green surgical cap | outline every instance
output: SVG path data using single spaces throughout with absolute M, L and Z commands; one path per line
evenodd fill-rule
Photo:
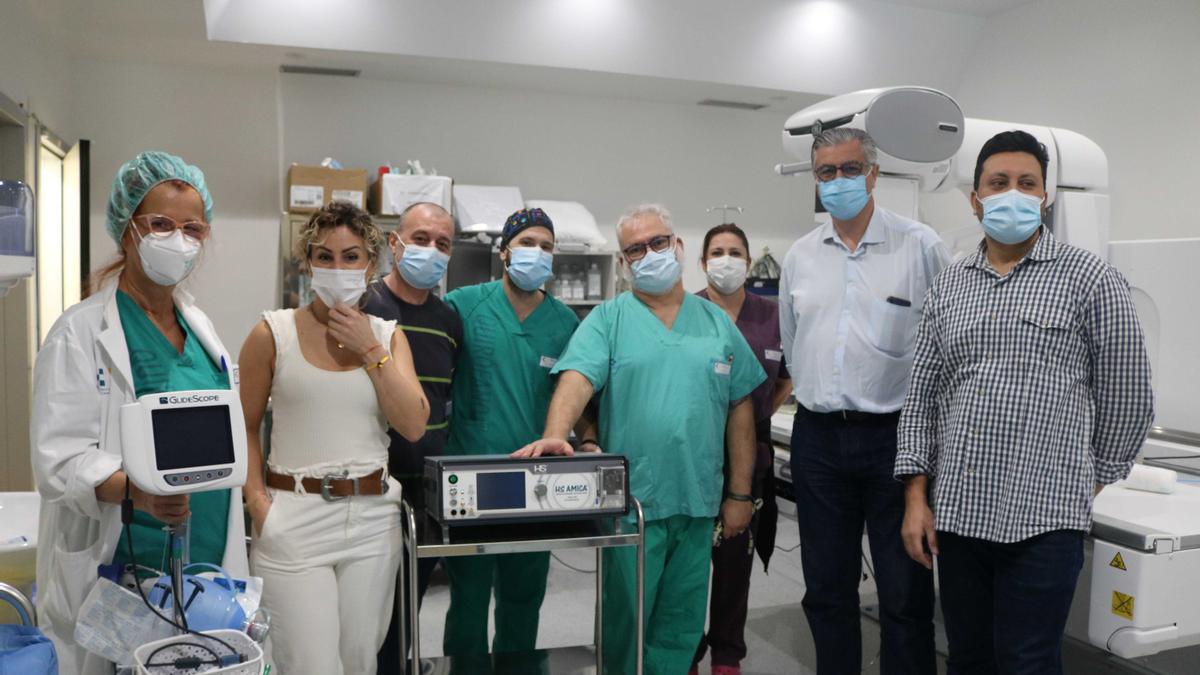
M 179 157 L 165 152 L 147 151 L 140 154 L 120 167 L 113 181 L 108 202 L 106 227 L 109 234 L 119 245 L 126 225 L 150 190 L 164 182 L 178 180 L 190 185 L 200 194 L 204 205 L 204 215 L 206 222 L 212 222 L 212 198 L 207 188 L 203 173 L 199 168 L 187 164 Z

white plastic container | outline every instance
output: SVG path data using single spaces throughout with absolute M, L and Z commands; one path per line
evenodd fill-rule
M 151 655 L 160 647 L 176 643 L 180 646 L 159 652 L 155 659 L 156 663 L 173 658 L 191 656 L 203 658 L 212 658 L 206 650 L 188 645 L 195 644 L 203 644 L 219 655 L 227 653 L 226 647 L 217 642 L 190 634 L 174 636 L 143 645 L 134 652 L 135 663 L 138 675 L 261 675 L 263 670 L 263 653 L 261 647 L 244 632 L 226 629 L 205 632 L 204 635 L 213 635 L 228 643 L 241 654 L 246 655 L 246 660 L 242 663 L 224 667 L 213 666 L 209 669 L 179 668 L 156 666 L 150 669 L 145 666 Z
M 588 271 L 587 278 L 587 290 L 586 299 L 591 300 L 599 300 L 602 296 L 602 277 L 600 268 L 596 262 L 592 262 Z

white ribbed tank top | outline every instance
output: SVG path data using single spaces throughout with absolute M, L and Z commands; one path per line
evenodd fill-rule
M 271 390 L 272 422 L 269 467 L 281 473 L 318 476 L 348 470 L 353 478 L 387 466 L 389 441 L 387 420 L 379 406 L 374 387 L 366 372 L 360 368 L 348 371 L 331 371 L 316 367 L 305 359 L 300 348 L 293 309 L 281 309 L 262 313 L 275 340 L 275 369 Z M 379 342 L 389 353 L 395 322 L 369 316 L 371 326 Z

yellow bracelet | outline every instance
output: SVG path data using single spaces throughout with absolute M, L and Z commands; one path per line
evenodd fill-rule
M 385 355 L 376 363 L 371 365 L 365 366 L 365 369 L 369 371 L 370 370 L 380 368 L 385 364 L 391 359 L 390 355 Z

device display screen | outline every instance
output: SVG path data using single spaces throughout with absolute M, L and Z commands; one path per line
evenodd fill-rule
M 158 470 L 173 470 L 234 463 L 234 448 L 229 407 L 224 405 L 158 409 L 152 411 L 153 433 Z
M 515 472 L 503 472 L 481 473 L 477 474 L 477 497 L 480 510 L 511 509 L 518 509 L 526 507 L 525 482 L 525 472 L 520 470 Z

